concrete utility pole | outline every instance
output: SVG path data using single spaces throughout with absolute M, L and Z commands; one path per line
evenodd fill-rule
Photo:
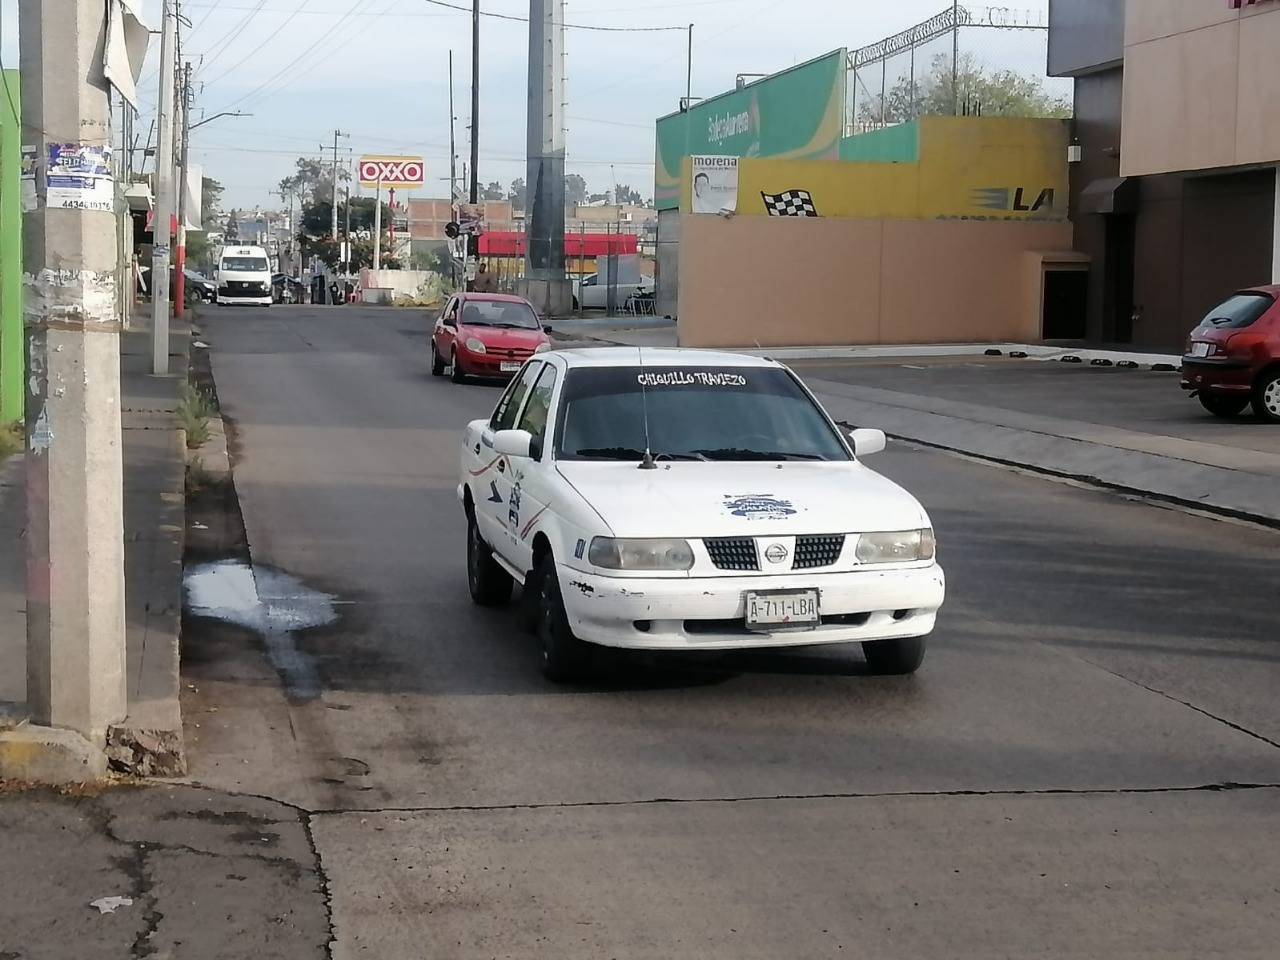
M 22 3 L 19 7 L 23 142 L 34 146 L 40 169 L 36 208 L 24 216 L 24 260 L 29 288 L 24 307 L 29 357 L 26 472 L 27 522 L 27 698 L 34 722 L 76 731 L 101 748 L 108 727 L 126 716 L 126 690 L 119 320 L 115 313 L 117 249 L 114 189 L 109 172 L 111 111 L 103 64 L 107 5 L 98 0 L 67 0 L 58 4 Z M 49 185 L 49 173 L 70 175 Z
M 526 205 L 527 240 L 526 247 L 525 295 L 543 315 L 565 315 L 571 306 L 572 294 L 565 272 L 565 142 L 563 116 L 564 94 L 564 0 L 530 0 Z
M 179 152 L 178 217 L 176 241 L 175 292 L 175 312 L 180 317 L 185 315 L 185 304 L 186 226 L 188 195 L 190 124 L 190 111 L 192 103 L 192 63 L 186 62 L 183 74 L 181 104 L 181 131 Z
M 153 249 L 151 287 L 153 315 L 152 342 L 152 374 L 165 377 L 169 371 L 170 283 L 170 227 L 175 215 L 175 177 L 173 125 L 175 104 L 176 60 L 175 52 L 177 19 L 173 4 L 165 0 L 163 7 L 163 23 L 160 62 L 156 173 L 157 187 L 155 212 L 153 218 Z

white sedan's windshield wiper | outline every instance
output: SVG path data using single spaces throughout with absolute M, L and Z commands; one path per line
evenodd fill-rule
M 764 451 L 739 448 L 702 449 L 694 452 L 712 460 L 729 461 L 741 461 L 745 460 L 756 461 L 793 460 L 816 461 L 823 461 L 827 459 L 823 455 L 793 452 Z
M 596 459 L 627 460 L 633 459 L 638 460 L 643 458 L 643 451 L 622 447 L 605 447 L 598 448 L 581 449 L 573 452 L 574 456 Z

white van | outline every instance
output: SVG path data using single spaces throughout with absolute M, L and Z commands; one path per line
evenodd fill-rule
M 251 246 L 227 245 L 219 251 L 214 279 L 216 286 L 216 303 L 227 305 L 249 305 L 270 306 L 272 302 L 272 274 L 269 256 L 263 247 Z

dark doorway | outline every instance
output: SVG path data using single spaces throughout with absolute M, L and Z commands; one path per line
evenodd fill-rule
M 1088 282 L 1088 272 L 1084 270 L 1050 270 L 1045 273 L 1043 316 L 1043 340 L 1082 340 L 1086 338 Z
M 1110 215 L 1105 217 L 1106 225 L 1105 245 L 1106 271 L 1104 338 L 1109 342 L 1117 344 L 1131 344 L 1134 336 L 1134 307 L 1136 232 L 1136 218 L 1131 215 Z

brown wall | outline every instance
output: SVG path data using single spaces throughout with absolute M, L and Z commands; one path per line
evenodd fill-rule
M 1280 112 L 1280 4 L 1268 2 L 1235 10 L 1222 0 L 1127 0 L 1124 119 L 1126 140 L 1122 163 L 1125 175 L 1144 175 L 1280 162 L 1280 125 L 1268 121 Z
M 1043 223 L 775 218 L 724 218 L 688 215 L 681 217 L 679 335 L 683 346 L 715 347 L 1036 340 L 1040 338 L 1039 277 L 1026 269 L 1028 251 L 1069 251 L 1072 227 L 1066 223 Z

